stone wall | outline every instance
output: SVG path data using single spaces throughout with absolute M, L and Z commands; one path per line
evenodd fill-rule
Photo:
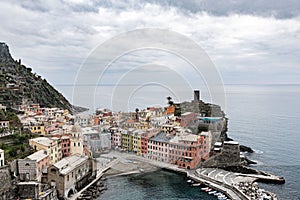
M 14 197 L 14 190 L 12 186 L 11 175 L 10 177 L 9 167 L 7 166 L 5 166 L 0 168 L 0 200 L 13 199 Z
M 37 179 L 37 175 L 36 162 L 35 160 L 24 159 L 20 159 L 16 162 L 18 162 L 18 172 L 20 181 L 32 181 Z
M 224 141 L 223 146 L 221 151 L 222 152 L 210 158 L 205 162 L 203 164 L 204 167 L 222 167 L 235 166 L 239 166 L 241 162 L 240 157 L 240 151 L 239 144 L 236 142 L 231 142 L 233 141 L 229 142 L 225 142 Z

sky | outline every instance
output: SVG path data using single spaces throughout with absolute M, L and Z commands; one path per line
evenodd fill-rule
M 0 16 L 1 22 L 0 41 L 8 44 L 12 55 L 16 59 L 22 58 L 22 63 L 31 68 L 55 86 L 68 85 L 74 84 L 80 70 L 86 61 L 95 50 L 104 43 L 129 31 L 146 28 L 158 29 L 172 31 L 186 37 L 198 44 L 209 57 L 219 73 L 224 84 L 289 84 L 300 83 L 300 65 L 300 2 L 296 0 L 256 0 L 252 1 L 222 0 L 126 0 L 122 1 L 118 0 L 28 0 L 24 1 L 14 0 L 8 1 L 0 0 Z M 157 50 L 140 50 L 125 55 L 117 61 L 108 73 L 108 77 L 114 77 L 115 74 L 124 75 L 124 68 L 130 70 L 135 67 L 149 64 L 174 66 L 174 69 L 179 68 L 178 73 L 185 74 L 184 79 L 195 80 L 188 66 L 175 55 Z

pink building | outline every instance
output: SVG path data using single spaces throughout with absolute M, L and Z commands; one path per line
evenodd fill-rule
M 50 165 L 50 162 L 49 155 L 47 155 L 47 152 L 43 150 L 40 150 L 28 156 L 27 159 L 34 161 L 35 161 L 36 175 L 36 179 L 39 183 L 41 180 L 42 176 L 42 172 L 47 170 L 48 165 Z
M 147 157 L 148 151 L 148 144 L 149 138 L 151 138 L 157 135 L 158 135 L 159 131 L 159 129 L 152 128 L 148 128 L 150 129 L 147 129 L 146 133 L 142 135 L 141 140 L 141 152 L 143 156 Z
M 114 147 L 121 147 L 122 143 L 122 135 L 118 128 L 114 127 L 112 128 L 110 128 L 111 136 L 111 145 Z
M 168 162 L 169 156 L 168 157 L 169 152 L 168 150 L 169 146 L 169 142 L 174 136 L 170 134 L 164 133 L 166 132 L 162 132 L 155 136 L 153 137 L 148 140 L 148 152 L 147 156 L 150 160 L 151 159 L 163 162 Z
M 207 160 L 209 157 L 209 155 L 211 147 L 211 138 L 212 136 L 210 131 L 208 132 L 202 132 L 200 135 L 202 142 L 202 147 L 200 153 L 202 159 Z
M 186 112 L 185 114 L 184 112 L 181 116 L 181 119 L 180 126 L 185 127 L 189 126 L 196 118 L 196 114 L 193 112 Z

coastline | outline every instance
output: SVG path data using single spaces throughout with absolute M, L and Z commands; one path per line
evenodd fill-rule
M 170 164 L 152 160 L 139 156 L 126 153 L 122 153 L 113 151 L 109 153 L 112 155 L 112 160 L 104 165 L 98 162 L 98 169 L 98 173 L 93 181 L 87 186 L 70 198 L 68 198 L 72 200 L 81 199 L 86 199 L 87 194 L 85 192 L 92 186 L 99 183 L 104 179 L 111 178 L 119 176 L 125 176 L 133 174 L 138 174 L 152 172 L 160 169 L 172 172 L 179 174 L 184 174 L 188 178 L 194 181 L 202 184 L 226 195 L 228 198 L 233 199 L 249 200 L 250 198 L 245 194 L 242 191 L 239 187 L 243 181 L 248 182 L 256 186 L 256 182 L 262 182 L 265 180 L 275 183 L 284 183 L 279 181 L 283 177 L 280 177 L 264 172 L 258 175 L 256 174 L 247 174 L 232 172 L 232 174 L 238 175 L 239 180 L 235 184 L 231 183 L 223 182 L 215 178 L 218 174 L 225 173 L 230 173 L 222 169 L 212 168 L 200 168 L 196 170 L 188 170 L 179 168 L 175 165 Z M 89 192 L 89 195 L 101 195 L 102 190 L 93 189 L 94 193 Z M 276 195 L 265 190 L 265 194 L 272 196 L 273 199 L 277 199 Z M 210 175 L 215 171 L 219 173 L 214 177 Z M 207 169 L 211 173 L 204 174 Z M 260 172 L 262 171 L 254 170 Z

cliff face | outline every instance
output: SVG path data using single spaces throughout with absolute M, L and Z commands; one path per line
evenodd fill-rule
M 48 83 L 46 79 L 42 79 L 38 74 L 32 73 L 32 69 L 25 66 L 21 64 L 21 60 L 17 61 L 13 59 L 9 51 L 9 47 L 4 43 L 0 43 L 0 104 L 4 105 L 8 107 L 17 107 L 22 101 L 22 99 L 26 99 L 33 102 L 38 103 L 43 107 L 56 107 L 64 109 L 67 109 L 72 112 L 73 108 L 71 104 L 66 100 L 64 96 L 55 89 Z

